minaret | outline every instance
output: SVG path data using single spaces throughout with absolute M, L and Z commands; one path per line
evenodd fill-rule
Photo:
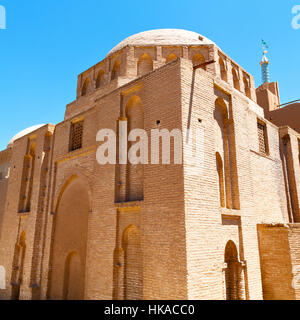
M 269 69 L 269 61 L 266 55 L 268 47 L 265 41 L 262 39 L 262 43 L 263 55 L 260 63 L 262 70 L 262 80 L 263 84 L 256 89 L 257 103 L 264 109 L 266 118 L 269 117 L 271 112 L 278 109 L 280 105 L 280 99 L 278 86 L 278 82 L 270 82 Z
M 267 45 L 264 40 L 262 40 L 263 54 L 263 55 L 262 59 L 260 63 L 262 70 L 262 79 L 263 83 L 268 83 L 270 82 L 269 69 L 269 61 L 266 55 L 268 46 Z

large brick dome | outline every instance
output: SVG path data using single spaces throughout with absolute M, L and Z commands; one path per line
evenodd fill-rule
M 108 56 L 121 49 L 127 46 L 139 46 L 150 45 L 148 46 L 159 45 L 202 45 L 213 44 L 213 42 L 207 38 L 195 32 L 186 30 L 178 29 L 157 29 L 143 32 L 133 35 L 127 38 L 121 42 L 110 51 L 107 56 Z

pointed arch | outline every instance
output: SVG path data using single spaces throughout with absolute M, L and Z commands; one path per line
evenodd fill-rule
M 172 53 L 168 55 L 166 59 L 166 63 L 168 63 L 179 58 L 178 57 L 176 54 Z
M 71 251 L 67 256 L 65 260 L 64 276 L 63 295 L 63 299 L 66 300 L 78 300 L 83 299 L 82 292 L 82 290 L 79 291 L 78 289 L 81 285 L 80 280 L 82 271 L 81 269 L 82 263 L 81 265 L 80 257 L 76 251 Z
M 224 180 L 224 174 L 223 161 L 218 151 L 216 154 L 216 157 L 217 169 L 219 181 L 219 191 L 220 205 L 221 207 L 225 207 L 225 197 Z
M 220 72 L 221 78 L 222 80 L 227 82 L 228 80 L 227 76 L 227 72 L 225 62 L 224 60 L 220 55 L 219 60 Z
M 237 169 L 236 156 L 235 133 L 233 120 L 230 116 L 229 107 L 227 101 L 226 103 L 222 97 L 218 97 L 215 102 L 215 106 L 214 117 L 216 121 L 216 129 L 221 132 L 221 134 L 218 141 L 216 141 L 218 148 L 216 151 L 220 153 L 222 159 L 223 159 L 225 187 L 225 192 L 226 206 L 229 210 L 233 208 L 238 210 L 240 209 L 239 192 Z
M 153 62 L 149 54 L 145 53 L 139 57 L 138 66 L 138 76 L 140 76 L 148 73 L 152 71 L 153 71 Z
M 81 96 L 85 96 L 87 94 L 89 86 L 90 80 L 87 78 L 86 78 L 83 84 L 81 92 Z
M 119 60 L 116 60 L 113 66 L 111 73 L 111 80 L 113 80 L 117 79 L 120 75 L 120 66 L 121 64 Z
M 201 65 L 201 64 L 205 63 L 205 59 L 203 55 L 199 53 L 198 53 L 194 55 L 192 60 L 193 64 L 193 66 Z M 202 67 L 205 71 L 206 69 L 205 65 L 204 67 Z
M 228 119 L 229 117 L 229 110 L 228 105 L 223 98 L 219 97 L 215 100 L 215 106 L 216 110 L 218 110 L 221 114 L 224 120 Z
M 243 298 L 242 289 L 243 291 L 242 278 L 242 269 L 241 264 L 239 261 L 238 252 L 237 248 L 235 244 L 232 240 L 229 240 L 226 245 L 225 249 L 224 260 L 227 266 L 225 273 L 226 291 L 226 300 L 242 300 Z
M 33 187 L 33 182 L 35 170 L 36 147 L 36 141 L 34 140 L 28 139 L 27 147 L 27 151 L 24 157 L 23 165 L 23 169 L 22 176 L 19 200 L 19 212 L 21 213 L 26 212 L 30 212 L 31 208 L 31 199 Z
M 104 84 L 104 71 L 102 70 L 100 70 L 97 75 L 96 82 L 95 86 L 96 88 L 97 89 L 103 86 Z
M 225 249 L 225 253 L 224 258 L 226 263 L 231 262 L 237 262 L 238 260 L 238 252 L 237 247 L 233 241 L 231 240 L 229 240 L 226 245 Z
M 250 84 L 250 80 L 245 74 L 243 78 L 243 79 L 245 94 L 248 98 L 251 98 Z
M 49 276 L 49 282 L 48 297 L 51 299 L 56 299 L 60 300 L 65 298 L 72 299 L 83 299 L 85 286 L 85 271 L 87 248 L 89 214 L 91 209 L 91 200 L 89 182 L 81 176 L 74 174 L 64 183 L 58 196 L 55 214 L 53 224 Z M 76 282 L 76 286 L 72 285 Z
M 235 89 L 240 91 L 240 84 L 238 75 L 237 71 L 235 67 L 232 68 L 232 69 L 233 85 Z
M 28 195 L 26 201 L 26 212 L 30 212 L 31 208 L 31 201 L 33 188 L 33 184 L 35 169 L 36 150 L 36 143 L 37 142 L 33 141 L 30 147 L 29 155 L 31 159 L 31 167 L 29 181 L 28 191 Z
M 24 266 L 26 251 L 26 234 L 23 230 L 17 240 L 15 247 L 14 255 L 12 269 L 12 297 L 11 295 L 12 300 L 19 300 L 20 296 L 20 292 L 21 286 L 23 282 L 24 270 Z
M 128 201 L 134 201 L 143 200 L 144 196 L 143 194 L 144 174 L 144 168 L 143 164 L 131 164 L 129 161 L 127 165 L 126 180 L 126 197 Z M 135 95 L 130 98 L 127 102 L 125 110 L 126 116 L 128 123 L 128 133 L 135 129 L 144 129 L 144 112 L 142 103 L 141 98 Z M 134 142 L 128 142 L 128 151 L 136 143 Z
M 141 239 L 140 232 L 138 228 L 134 225 L 130 225 L 124 230 L 122 238 L 122 247 L 124 251 L 124 300 L 142 300 L 143 296 L 143 272 L 142 270 L 143 266 L 142 262 Z
M 56 207 L 55 211 L 56 213 L 59 206 L 62 196 L 64 192 L 68 186 L 73 180 L 78 179 L 78 175 L 75 174 L 73 175 L 69 178 L 66 180 L 61 189 L 56 202 Z

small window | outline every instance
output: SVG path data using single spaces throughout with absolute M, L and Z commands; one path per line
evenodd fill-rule
M 78 121 L 80 122 L 73 123 L 71 124 L 70 141 L 70 151 L 73 151 L 82 148 L 82 144 L 83 128 L 83 121 Z
M 257 123 L 258 133 L 259 147 L 259 151 L 260 153 L 265 155 L 268 154 L 268 149 L 267 136 L 266 125 L 263 123 L 259 121 Z

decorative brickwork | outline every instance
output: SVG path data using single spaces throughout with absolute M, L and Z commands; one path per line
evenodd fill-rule
M 102 300 L 181 299 L 299 299 L 300 232 L 296 222 L 300 222 L 299 205 L 300 193 L 299 132 L 287 126 L 279 127 L 264 116 L 264 112 L 280 104 L 277 84 L 266 84 L 255 91 L 254 78 L 229 57 L 213 42 L 197 33 L 181 30 L 158 30 L 135 35 L 117 45 L 103 60 L 78 76 L 77 99 L 67 106 L 63 121 L 55 125 L 39 125 L 20 132 L 0 155 L 0 264 L 6 270 L 5 288 L 0 290 L 0 299 L 97 299 Z M 181 137 L 183 164 L 163 164 L 160 151 L 158 164 L 125 163 L 119 160 L 119 139 L 127 138 L 126 129 L 120 131 L 119 124 L 127 125 L 128 133 L 133 129 L 144 129 L 148 135 L 155 129 L 179 130 L 184 133 L 191 128 L 191 134 Z M 116 133 L 117 164 L 98 164 L 96 156 L 103 142 L 96 140 L 99 129 L 109 129 Z M 197 155 L 188 143 L 195 140 L 194 132 L 199 132 L 202 140 Z M 130 137 L 126 150 L 141 142 Z M 204 62 L 212 62 L 201 68 L 194 68 Z M 172 137 L 170 151 L 174 154 L 174 142 Z M 263 108 L 256 103 L 257 96 Z

